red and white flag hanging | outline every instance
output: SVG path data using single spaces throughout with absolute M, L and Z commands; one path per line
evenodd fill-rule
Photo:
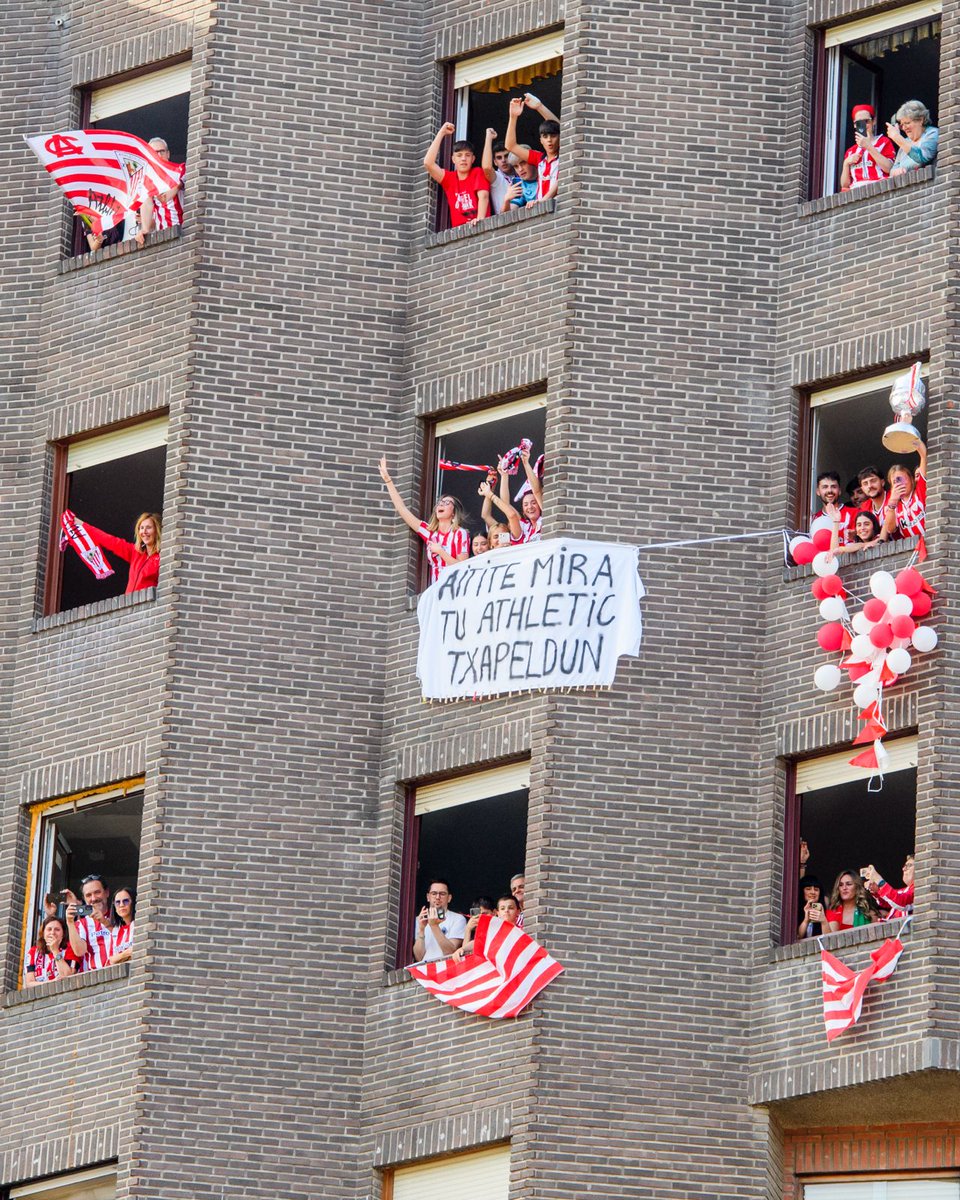
M 824 1020 L 827 1040 L 831 1041 L 859 1020 L 864 994 L 871 979 L 884 980 L 894 972 L 903 950 L 903 945 L 898 937 L 885 940 L 882 945 L 871 953 L 872 964 L 855 973 L 826 950 L 821 951 Z
M 62 553 L 68 544 L 73 546 L 80 558 L 94 574 L 99 581 L 114 575 L 114 571 L 107 563 L 99 546 L 95 543 L 81 520 L 71 510 L 65 510 L 61 517 L 61 530 L 59 546 Z
M 147 196 L 153 197 L 180 186 L 180 175 L 174 165 L 164 162 L 150 146 L 141 139 L 125 132 L 106 130 L 73 130 L 61 133 L 25 137 L 25 141 L 67 196 L 79 216 L 83 218 L 94 234 L 99 234 L 120 224 L 127 212 L 136 210 Z
M 495 1018 L 514 1017 L 550 982 L 565 969 L 520 928 L 486 913 L 477 924 L 473 952 L 460 961 L 453 959 L 414 964 L 408 968 L 410 974 L 440 1001 L 479 1015 Z

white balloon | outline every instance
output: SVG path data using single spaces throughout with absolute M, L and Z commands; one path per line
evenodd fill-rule
M 814 519 L 810 528 L 810 537 L 820 530 L 826 530 L 832 533 L 833 527 L 833 523 L 831 518 L 825 515 L 821 515 Z
M 838 686 L 841 681 L 842 675 L 840 668 L 832 664 L 824 664 L 817 669 L 814 675 L 814 682 L 817 688 L 825 692 L 832 691 Z
M 869 661 L 875 648 L 867 635 L 859 634 L 852 639 L 850 650 L 850 658 L 854 661 L 862 662 Z
M 878 697 L 878 690 L 875 684 L 864 681 L 861 681 L 854 690 L 853 695 L 853 699 L 856 706 L 861 709 L 865 708 L 874 702 Z
M 887 606 L 887 615 L 888 619 L 897 616 L 906 616 L 912 614 L 912 598 L 898 593 L 889 599 Z
M 889 601 L 896 593 L 896 583 L 894 578 L 889 572 L 879 571 L 871 574 L 869 584 L 872 594 L 879 599 Z
M 857 634 L 868 634 L 873 629 L 876 622 L 871 621 L 862 611 L 855 614 L 852 620 L 852 624 L 853 628 Z
M 836 574 L 839 568 L 839 560 L 828 551 L 817 553 L 812 562 L 814 572 L 819 576 L 824 577 L 830 575 Z
M 810 540 L 806 535 L 798 535 L 789 542 L 789 550 L 792 556 L 799 546 L 806 543 Z
M 935 630 L 928 626 L 918 626 L 913 633 L 911 640 L 913 646 L 918 652 L 925 653 L 932 651 L 938 643 L 938 636 Z
M 840 597 L 828 597 L 820 602 L 819 609 L 820 616 L 823 620 L 832 622 L 842 620 L 846 613 L 846 607 L 843 601 Z
M 912 661 L 910 654 L 904 649 L 896 649 L 890 651 L 887 655 L 887 664 L 892 671 L 899 676 L 905 674 L 910 668 Z

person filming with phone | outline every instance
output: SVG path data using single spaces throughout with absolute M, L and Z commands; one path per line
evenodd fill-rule
M 843 163 L 840 182 L 841 191 L 851 190 L 879 180 L 888 178 L 897 155 L 897 148 L 888 136 L 876 135 L 875 109 L 867 104 L 855 104 L 851 114 L 855 135 L 855 144 L 847 150 Z
M 427 903 L 418 914 L 416 935 L 413 948 L 415 961 L 435 961 L 451 955 L 462 945 L 467 923 L 465 916 L 449 909 L 452 898 L 449 883 L 442 879 L 435 879 L 428 882 Z
M 82 906 L 72 891 L 66 890 L 62 893 L 67 903 L 63 906 L 70 946 L 77 958 L 82 960 L 84 972 L 109 966 L 113 928 L 109 889 L 101 875 L 90 875 L 81 880 Z

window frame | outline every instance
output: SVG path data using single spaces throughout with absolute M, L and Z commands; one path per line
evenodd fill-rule
M 506 1150 L 507 1186 L 508 1193 L 510 1188 L 509 1177 L 512 1166 L 512 1141 L 508 1139 L 497 1143 L 470 1147 L 453 1153 L 388 1166 L 382 1170 L 382 1181 L 381 1200 L 395 1200 L 395 1176 L 399 1172 L 428 1168 L 435 1166 L 442 1170 L 444 1165 L 451 1165 L 465 1162 L 470 1159 L 476 1159 L 482 1155 L 490 1158 L 502 1155 Z
M 824 1175 L 798 1176 L 797 1181 L 800 1186 L 800 1200 L 816 1200 L 808 1195 L 807 1188 L 812 1185 L 838 1184 L 909 1183 L 913 1184 L 931 1181 L 944 1181 L 957 1183 L 960 1198 L 960 1172 L 954 1167 L 940 1170 L 920 1171 L 915 1170 L 871 1172 L 852 1174 L 834 1173 Z
M 52 1191 L 68 1186 L 105 1180 L 112 1178 L 114 1182 L 114 1194 L 118 1180 L 118 1164 L 116 1160 L 111 1160 L 105 1163 L 74 1170 L 64 1173 L 21 1182 L 9 1185 L 1 1191 L 5 1200 L 41 1200 Z

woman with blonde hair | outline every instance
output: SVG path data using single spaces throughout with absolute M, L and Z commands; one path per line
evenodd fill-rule
M 159 561 L 162 527 L 161 514 L 153 512 L 145 512 L 138 517 L 134 526 L 134 539 L 132 543 L 105 532 L 83 521 L 84 528 L 97 545 L 129 563 L 129 575 L 125 594 L 158 586 Z
M 379 471 L 397 513 L 410 529 L 426 543 L 429 562 L 431 582 L 436 582 L 444 568 L 467 559 L 470 551 L 470 533 L 466 526 L 462 505 L 458 499 L 449 495 L 442 495 L 437 501 L 429 521 L 420 521 L 405 505 L 388 472 L 386 456 L 379 461 Z
M 837 878 L 825 912 L 826 932 L 834 932 L 871 924 L 878 919 L 878 915 L 872 907 L 862 880 L 859 874 L 852 871 L 843 871 Z

